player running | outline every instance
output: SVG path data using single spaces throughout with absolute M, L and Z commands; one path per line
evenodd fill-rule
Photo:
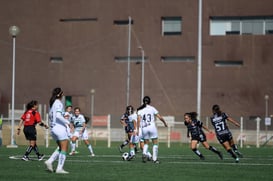
M 202 160 L 206 159 L 205 158 L 202 154 L 197 148 L 197 145 L 200 141 L 204 147 L 217 154 L 220 158 L 221 159 L 223 159 L 222 153 L 219 151 L 214 147 L 209 145 L 206 139 L 206 136 L 203 130 L 201 129 L 203 128 L 207 131 L 211 133 L 212 131 L 210 130 L 205 126 L 203 124 L 200 120 L 197 120 L 197 113 L 195 112 L 191 112 L 189 113 L 185 113 L 184 116 L 184 123 L 187 127 L 187 137 L 190 137 L 190 134 L 188 133 L 191 133 L 191 147 L 192 151 Z
M 240 124 L 232 118 L 227 115 L 226 113 L 222 112 L 219 105 L 213 105 L 212 109 L 213 113 L 213 114 L 210 119 L 213 126 L 214 126 L 217 137 L 218 140 L 230 155 L 235 159 L 236 163 L 239 162 L 239 157 L 244 157 L 243 156 L 238 150 L 237 145 L 235 145 L 232 135 L 227 125 L 226 120 L 230 121 L 232 123 L 238 127 L 240 127 Z M 237 155 L 239 156 L 238 158 Z

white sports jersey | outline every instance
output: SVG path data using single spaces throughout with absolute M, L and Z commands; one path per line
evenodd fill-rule
M 138 111 L 137 115 L 140 117 L 141 117 L 139 132 L 142 132 L 138 135 L 140 135 L 140 139 L 153 139 L 158 138 L 157 127 L 156 129 L 155 119 L 155 115 L 159 113 L 158 112 L 153 106 L 147 105 L 146 106 L 146 107 Z
M 68 128 L 69 121 L 64 118 L 63 115 L 64 109 L 63 111 L 63 106 L 62 102 L 58 99 L 56 99 L 53 104 L 50 110 L 49 115 L 51 131 L 51 134 L 54 140 L 63 140 L 68 139 L 68 132 L 67 128 Z
M 81 114 L 77 115 L 79 116 L 74 115 L 73 117 L 72 115 L 71 123 L 74 125 L 75 131 L 81 131 L 83 126 L 84 126 L 84 125 L 86 121 L 83 115 Z
M 140 124 L 142 128 L 152 125 L 155 125 L 155 115 L 159 113 L 158 112 L 157 109 L 152 106 L 148 105 L 146 105 L 146 107 L 138 111 L 137 115 L 140 116 L 141 116 L 141 120 Z

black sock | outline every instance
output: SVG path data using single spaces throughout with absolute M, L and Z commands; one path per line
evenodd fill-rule
M 31 152 L 33 148 L 32 146 L 29 146 L 26 151 L 25 154 L 25 156 L 28 156 Z
M 193 152 L 200 157 L 204 157 L 203 156 L 199 150 L 195 148 L 191 150 L 193 151 Z
M 128 144 L 130 142 L 127 140 L 125 140 L 121 145 L 122 148 Z
M 209 146 L 209 150 L 217 154 L 221 154 L 220 153 L 215 147 L 211 146 Z
M 233 150 L 231 149 L 227 150 L 227 151 L 235 160 L 237 157 Z

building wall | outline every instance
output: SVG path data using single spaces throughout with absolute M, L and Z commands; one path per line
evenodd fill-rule
M 113 24 L 113 20 L 127 20 L 130 15 L 133 20 L 131 46 L 131 56 L 141 56 L 139 46 L 143 47 L 147 60 L 145 64 L 145 95 L 151 96 L 153 105 L 157 107 L 161 114 L 180 116 L 189 111 L 196 111 L 197 99 L 198 7 L 198 0 L 149 0 L 117 0 L 113 1 L 91 0 L 55 0 L 30 0 L 26 1 L 15 0 L 11 1 L 0 2 L 0 80 L 1 84 L 0 89 L 1 100 L 0 113 L 7 113 L 7 104 L 11 102 L 12 42 L 11 37 L 8 33 L 9 26 L 16 25 L 22 30 L 16 39 L 16 83 L 15 100 L 16 104 L 23 104 L 32 99 L 36 99 L 42 104 L 48 104 L 52 88 L 59 86 L 64 89 L 65 95 L 72 96 L 73 106 L 80 106 L 85 114 L 90 114 L 91 106 L 90 90 L 95 88 L 94 105 L 94 113 L 120 115 L 124 110 L 126 105 L 127 81 L 127 63 L 118 63 L 113 58 L 117 56 L 128 56 L 128 26 L 121 26 Z M 202 84 L 201 115 L 211 115 L 211 106 L 216 103 L 221 105 L 226 112 L 238 116 L 246 116 L 257 115 L 264 116 L 265 112 L 264 95 L 268 94 L 272 99 L 273 95 L 272 75 L 273 35 L 253 36 L 225 36 L 217 37 L 209 35 L 209 16 L 255 16 L 272 15 L 273 9 L 273 0 L 265 0 L 261 2 L 253 0 L 203 0 L 203 10 L 202 77 Z M 130 70 L 130 104 L 136 107 L 140 105 L 141 77 L 141 64 L 131 63 Z M 179 16 L 183 17 L 182 30 L 182 35 L 174 36 L 161 36 L 161 18 L 166 16 Z M 243 67 L 215 67 L 214 61 L 219 59 L 242 59 L 244 63 Z M 195 56 L 194 62 L 161 62 L 161 56 Z M 64 18 L 96 18 L 96 21 L 71 22 L 60 22 Z M 50 56 L 60 56 L 64 59 L 62 63 L 50 63 Z M 269 113 L 272 113 L 273 105 L 269 104 Z

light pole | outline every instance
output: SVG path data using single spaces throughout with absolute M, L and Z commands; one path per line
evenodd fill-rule
M 15 52 L 16 36 L 19 34 L 20 30 L 17 26 L 12 26 L 9 28 L 9 32 L 11 36 L 12 34 L 13 44 L 13 58 L 12 75 L 12 100 L 11 121 L 11 144 L 6 146 L 9 148 L 15 148 L 19 147 L 15 144 L 14 137 L 14 103 L 15 85 Z
M 142 104 L 142 100 L 144 96 L 144 69 L 145 57 L 145 53 L 143 48 L 142 47 L 141 45 L 139 48 L 141 51 L 142 58 L 142 62 L 141 66 L 142 64 L 141 69 L 141 93 L 140 104 Z
M 90 117 L 91 123 L 93 121 L 94 109 L 94 99 L 95 89 L 91 89 L 90 91 L 91 97 L 91 119 Z

